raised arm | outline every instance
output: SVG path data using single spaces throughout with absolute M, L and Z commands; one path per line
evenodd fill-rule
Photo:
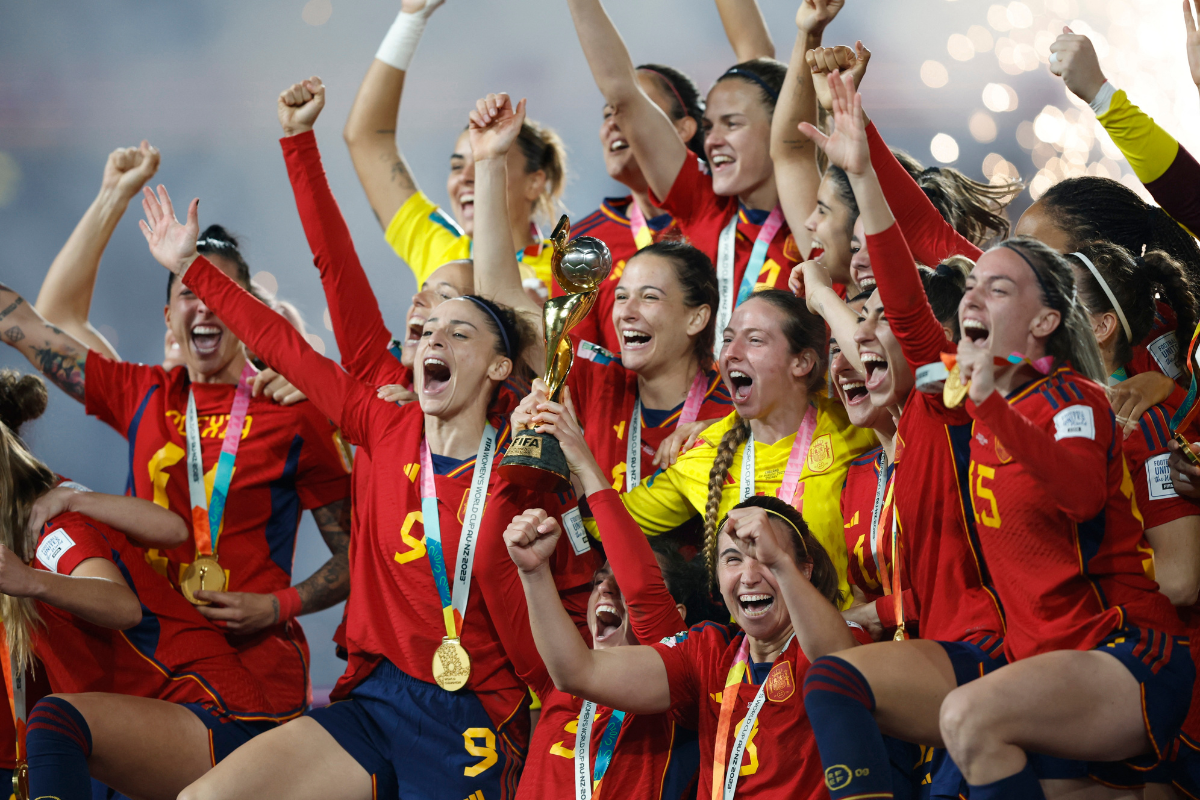
M 31 508 L 27 529 L 30 536 L 36 536 L 46 522 L 63 513 L 76 512 L 108 525 L 142 544 L 154 547 L 171 548 L 183 544 L 190 536 L 185 520 L 177 514 L 152 502 L 134 497 L 105 494 L 67 485 L 61 485 L 38 498 Z
M 114 360 L 120 360 L 115 349 L 89 322 L 90 306 L 101 257 L 129 202 L 156 172 L 160 157 L 159 151 L 143 140 L 139 147 L 118 148 L 108 156 L 99 192 L 52 263 L 43 281 L 35 306 L 47 321 L 70 334 L 90 348 Z
M 842 352 L 855 370 L 864 373 L 857 347 L 852 345 L 858 324 L 858 315 L 834 290 L 831 278 L 823 266 L 818 261 L 807 261 L 794 267 L 788 284 L 794 293 L 805 298 L 809 310 L 823 318 L 829 326 L 832 338 L 841 344 Z
M 914 369 L 938 359 L 940 353 L 951 347 L 929 304 L 905 238 L 896 223 L 874 167 L 875 150 L 870 146 L 869 137 L 861 107 L 861 95 L 855 90 L 852 75 L 833 72 L 827 78 L 830 89 L 836 130 L 829 138 L 809 124 L 802 125 L 800 129 L 824 149 L 831 162 L 845 170 L 851 184 L 867 238 L 874 272 L 887 317 L 901 344 L 906 359 Z M 894 156 L 887 152 L 887 158 L 895 162 Z
M 91 624 L 110 629 L 125 630 L 136 626 L 142 619 L 141 605 L 137 597 L 125 581 L 118 566 L 105 558 L 95 557 L 84 559 L 67 576 L 28 565 L 6 547 L 0 544 L 0 592 L 11 596 L 35 599 L 70 613 Z
M 510 556 L 517 567 L 525 594 L 533 637 L 546 668 L 557 689 L 608 706 L 639 714 L 664 712 L 670 707 L 670 690 L 666 669 L 659 654 L 649 646 L 627 646 L 595 651 L 587 647 L 562 605 L 548 563 L 561 533 L 557 520 L 543 517 L 538 525 L 512 525 L 505 531 L 504 538 Z
M 352 378 L 333 361 L 316 353 L 299 332 L 281 315 L 264 308 L 258 300 L 195 251 L 195 244 L 199 229 L 197 199 L 189 204 L 186 225 L 175 219 L 174 210 L 165 187 L 159 185 L 157 196 L 148 188 L 144 190 L 143 205 L 147 219 L 138 222 L 156 260 L 172 272 L 217 314 L 235 335 L 258 355 L 283 374 L 292 376 L 295 384 L 342 432 L 351 443 L 367 444 L 371 416 L 380 413 L 373 405 L 374 388 Z M 379 402 L 378 409 L 391 409 L 390 405 Z
M 817 104 L 812 75 L 806 61 L 806 52 L 820 46 L 824 29 L 844 4 L 844 0 L 802 0 L 796 16 L 797 34 L 786 75 L 772 119 L 771 136 L 771 152 L 780 202 L 800 253 L 807 255 L 811 249 L 811 235 L 804 224 L 816 206 L 818 189 L 821 178 L 817 162 L 817 148 L 810 139 L 798 133 L 797 126 L 802 122 L 817 124 Z
M 379 384 L 398 382 L 400 366 L 387 350 L 391 336 L 385 325 L 377 300 L 358 257 L 348 228 L 328 184 L 312 128 L 325 103 L 325 86 L 315 76 L 280 93 L 277 110 L 284 136 L 280 141 L 299 213 L 314 261 L 319 271 L 342 364 L 350 374 L 368 383 Z
M 716 5 L 727 37 L 739 63 L 759 58 L 775 58 L 775 48 L 761 11 L 756 0 L 716 0 Z
M 616 116 L 622 132 L 629 142 L 651 190 L 659 198 L 666 198 L 686 159 L 687 149 L 669 118 L 649 97 L 640 86 L 634 65 L 625 44 L 599 0 L 568 0 L 578 37 L 597 86 Z
M 523 314 L 540 333 L 542 326 L 541 309 L 524 290 L 518 263 L 514 257 L 507 196 L 507 156 L 520 131 L 525 118 L 525 99 L 514 105 L 508 93 L 490 94 L 479 100 L 470 115 L 469 137 L 475 162 L 475 222 L 472 253 L 476 293 L 511 307 Z M 544 346 L 529 348 L 525 358 L 536 372 L 544 367 Z
M 399 148 L 396 140 L 398 112 L 407 71 L 429 17 L 444 0 L 402 0 L 402 9 L 383 41 L 358 91 L 343 132 L 354 167 L 378 222 L 385 231 L 399 209 L 419 189 Z
M 1200 230 L 1200 164 L 1178 141 L 1129 100 L 1124 90 L 1118 90 L 1107 80 L 1100 67 L 1094 47 L 1089 38 L 1064 28 L 1064 33 L 1050 46 L 1054 59 L 1050 65 L 1052 71 L 1062 77 L 1068 90 L 1090 105 L 1102 125 L 1128 161 L 1138 179 L 1167 213 L 1193 235 Z
M 20 351 L 43 376 L 79 402 L 85 402 L 84 384 L 85 366 L 88 350 L 87 346 L 70 334 L 47 322 L 36 309 L 21 296 L 4 284 L 0 284 L 0 335 L 6 343 Z

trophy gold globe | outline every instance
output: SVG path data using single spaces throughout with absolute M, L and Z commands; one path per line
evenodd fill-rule
M 584 236 L 569 240 L 570 220 L 563 214 L 551 237 L 553 248 L 551 263 L 554 278 L 567 295 L 547 300 L 543 308 L 543 335 L 546 348 L 546 367 L 542 377 L 550 400 L 558 401 L 574 358 L 574 350 L 568 332 L 583 320 L 595 304 L 599 285 L 607 278 L 612 266 L 611 252 L 601 240 Z M 568 467 L 559 443 L 551 434 L 526 429 L 517 432 L 498 468 L 501 476 L 510 482 L 526 488 L 547 491 L 565 491 L 570 484 Z

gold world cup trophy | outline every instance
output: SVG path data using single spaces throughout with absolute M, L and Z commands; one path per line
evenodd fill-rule
M 600 284 L 607 278 L 612 266 L 611 252 L 601 240 L 584 236 L 569 240 L 570 220 L 563 214 L 551 237 L 554 250 L 551 263 L 553 276 L 566 295 L 548 300 L 543 307 L 543 334 L 546 347 L 546 367 L 543 377 L 549 400 L 558 402 L 574 357 L 574 349 L 567 333 L 581 322 L 594 305 Z M 525 428 L 516 434 L 498 468 L 503 478 L 522 487 L 546 491 L 565 491 L 570 485 L 567 462 L 558 442 L 551 434 Z

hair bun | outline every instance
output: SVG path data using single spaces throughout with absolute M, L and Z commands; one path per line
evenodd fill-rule
M 240 246 L 238 239 L 220 224 L 211 224 L 200 234 L 199 239 L 230 246 L 238 250 Z
M 48 392 L 44 381 L 40 376 L 32 374 L 23 374 L 13 369 L 2 369 L 0 373 L 0 421 L 15 433 L 24 423 L 39 417 L 45 412 L 48 404 Z

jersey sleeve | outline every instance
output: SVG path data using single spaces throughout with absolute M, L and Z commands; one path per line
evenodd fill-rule
M 703 622 L 689 629 L 686 638 L 674 636 L 652 645 L 662 660 L 667 674 L 671 704 L 670 713 L 686 727 L 695 728 L 700 700 L 707 690 L 704 684 L 704 678 L 700 665 L 718 659 L 731 640 L 729 630 L 724 626 L 710 622 Z
M 1113 93 L 1108 109 L 1097 118 L 1129 163 L 1136 176 L 1165 211 L 1190 233 L 1200 230 L 1200 166 L 1192 155 L 1140 108 L 1130 102 L 1124 89 Z
M 284 317 L 270 310 L 200 255 L 182 277 L 186 285 L 211 308 L 230 329 L 257 354 L 283 374 L 312 401 L 315 406 L 338 426 L 351 442 L 369 445 L 372 422 L 391 406 L 374 399 L 375 389 L 352 378 L 333 361 L 316 353 L 304 338 Z
M 157 384 L 161 369 L 145 365 L 113 360 L 98 352 L 89 350 L 85 363 L 85 412 L 103 421 L 125 436 L 147 392 Z
M 1147 530 L 1185 517 L 1200 515 L 1200 504 L 1190 499 L 1182 497 L 1175 491 L 1167 464 L 1169 454 L 1166 443 L 1169 436 L 1165 412 L 1160 407 L 1150 409 L 1141 419 L 1139 426 L 1122 444 L 1135 491 L 1137 504 Z
M 631 617 L 632 626 L 637 639 L 644 643 L 653 643 L 683 630 L 686 626 L 665 583 L 656 557 L 645 536 L 630 517 L 615 490 L 609 489 L 589 496 L 589 505 L 604 542 L 604 550 Z
M 706 167 L 693 152 L 688 151 L 684 161 L 666 197 L 660 200 L 651 192 L 651 196 L 654 203 L 670 213 L 677 222 L 684 228 L 700 219 L 721 215 L 728 201 L 715 195 L 712 186 L 712 178 Z
M 887 595 L 874 601 L 881 626 L 885 629 L 896 628 L 898 624 L 895 612 L 895 602 L 893 596 Z M 906 624 L 917 623 L 918 617 L 914 596 L 910 588 L 904 588 L 901 593 L 904 620 Z
M 93 558 L 102 558 L 113 562 L 111 545 L 103 534 L 80 514 L 74 512 L 60 515 L 46 523 L 39 538 L 33 564 L 34 568 L 63 575 L 70 575 L 83 561 Z
M 356 252 L 347 226 L 328 184 L 314 134 L 310 131 L 280 140 L 297 207 L 313 258 L 319 272 L 343 366 L 352 375 L 372 384 L 393 383 L 391 372 L 401 367 L 387 350 L 391 337 L 386 327 L 376 299 Z
M 867 244 L 880 296 L 883 301 L 888 321 L 912 370 L 938 360 L 942 352 L 954 352 L 956 348 L 947 338 L 929 303 L 916 266 L 898 222 L 885 231 L 867 236 Z
M 909 243 L 916 258 L 925 265 L 935 267 L 951 255 L 960 254 L 976 261 L 983 251 L 961 235 L 945 220 L 920 187 L 895 157 L 872 122 L 866 128 L 872 163 L 888 203 L 905 238 Z
M 433 271 L 447 261 L 470 258 L 470 240 L 452 218 L 447 215 L 423 193 L 419 191 L 408 198 L 389 223 L 385 233 L 386 240 L 400 258 L 406 262 L 415 275 L 419 287 Z
M 978 405 L 968 398 L 968 410 L 973 417 L 982 422 L 1001 440 L 1010 454 L 1041 486 L 1046 497 L 1071 519 L 1080 522 L 1093 518 L 1103 509 L 1107 499 L 1107 452 L 1115 437 L 1115 421 L 1106 402 L 1102 407 L 1086 401 L 1065 406 L 1057 411 L 1047 427 L 1042 426 L 1008 403 L 998 391 L 994 392 Z
M 683 488 L 690 479 L 685 473 L 692 464 L 680 465 L 684 458 L 666 470 L 660 470 L 644 480 L 631 491 L 620 496 L 634 523 L 647 535 L 659 535 L 675 529 L 695 516 L 697 512 L 692 506 Z
M 297 483 L 297 491 L 304 509 L 319 508 L 339 500 L 348 498 L 350 494 L 350 471 L 342 449 L 338 442 L 340 435 L 334 426 L 309 402 L 305 417 L 309 431 L 305 436 L 305 445 L 301 450 L 300 470 Z

